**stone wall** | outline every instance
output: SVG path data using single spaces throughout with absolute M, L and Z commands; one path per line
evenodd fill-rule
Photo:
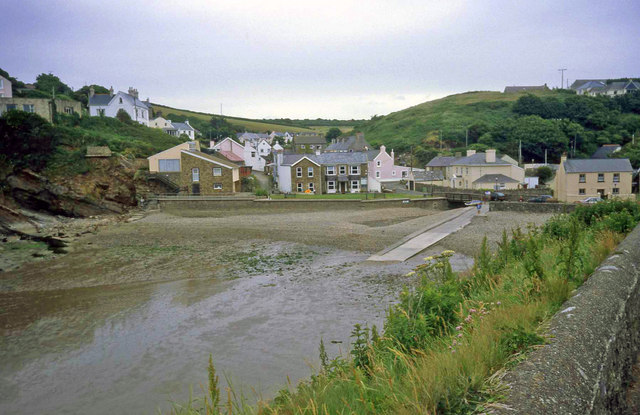
M 640 225 L 631 232 L 610 257 L 603 262 L 585 283 L 551 320 L 550 332 L 553 336 L 548 344 L 532 353 L 530 357 L 505 376 L 504 380 L 510 387 L 506 404 L 508 408 L 493 410 L 499 414 L 623 414 L 628 411 L 625 395 L 631 376 L 631 369 L 639 350 L 640 338 Z
M 322 200 L 300 199 L 275 200 L 259 199 L 247 199 L 231 198 L 225 199 L 177 197 L 160 197 L 150 201 L 152 207 L 157 207 L 164 210 L 189 209 L 200 210 L 214 210 L 218 212 L 236 212 L 240 210 L 258 213 L 272 213 L 338 210 L 356 210 L 407 207 L 416 207 L 435 210 L 448 210 L 448 201 L 442 198 L 424 199 L 394 199 L 372 200 Z
M 489 211 L 509 211 L 518 212 L 541 213 L 570 213 L 578 206 L 574 204 L 558 203 L 551 203 L 547 202 L 545 203 L 519 202 L 504 201 L 500 202 L 489 202 Z

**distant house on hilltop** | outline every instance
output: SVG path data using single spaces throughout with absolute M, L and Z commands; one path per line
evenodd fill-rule
M 364 133 L 359 132 L 354 136 L 350 136 L 350 137 L 334 139 L 325 149 L 326 152 L 346 152 L 363 151 L 367 151 L 372 148 L 370 144 L 366 141 L 364 137 Z
M 640 90 L 640 82 L 634 81 L 630 79 L 625 81 L 617 81 L 611 82 L 604 79 L 585 79 L 574 81 L 569 89 L 575 90 L 577 95 L 591 95 L 589 96 L 604 95 L 611 96 L 622 95 L 631 92 Z
M 614 153 L 621 150 L 621 146 L 617 144 L 605 144 L 600 147 L 591 155 L 591 159 L 605 159 L 610 157 Z
M 323 151 L 327 146 L 326 140 L 323 136 L 315 135 L 308 135 L 297 135 L 293 140 L 294 148 L 297 153 L 314 153 L 318 151 Z
M 162 117 L 157 117 L 149 122 L 149 127 L 162 129 L 166 133 L 170 135 L 179 137 L 184 133 L 189 139 L 194 140 L 196 131 L 189 123 L 188 119 L 183 123 L 177 122 L 173 122 Z
M 504 93 L 517 93 L 531 91 L 548 91 L 549 89 L 546 83 L 545 84 L 538 86 L 509 86 L 505 87 Z
M 92 86 L 89 92 L 89 99 L 88 103 L 90 116 L 97 116 L 116 117 L 118 111 L 122 109 L 130 116 L 132 120 L 146 126 L 149 126 L 149 116 L 151 111 L 151 107 L 148 99 L 142 102 L 138 97 L 138 90 L 130 87 L 127 94 L 119 90 L 115 95 L 111 87 L 109 94 L 96 94 Z

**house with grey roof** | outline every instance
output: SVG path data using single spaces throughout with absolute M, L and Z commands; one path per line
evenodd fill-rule
M 532 91 L 548 91 L 549 89 L 546 83 L 545 84 L 538 86 L 506 86 L 504 90 L 504 93 L 518 93 Z
M 514 159 L 506 155 L 497 155 L 495 149 L 489 149 L 482 153 L 478 153 L 474 150 L 468 150 L 465 156 L 458 155 L 454 156 L 440 156 L 433 159 L 426 166 L 428 171 L 442 171 L 445 181 L 445 186 L 454 188 L 473 189 L 518 189 L 524 182 L 525 170 L 517 164 Z M 486 181 L 491 178 L 491 182 Z
M 356 193 L 368 191 L 368 155 L 364 152 L 301 154 L 283 154 L 279 152 L 275 156 L 277 185 L 280 191 L 286 193 Z
M 293 146 L 296 153 L 302 153 L 311 154 L 323 151 L 327 146 L 326 140 L 323 136 L 317 135 L 304 135 L 296 135 L 293 140 Z
M 626 81 L 613 81 L 613 82 L 603 79 L 584 79 L 582 80 L 577 80 L 573 82 L 570 88 L 576 91 L 576 94 L 581 95 L 588 95 L 592 96 L 601 95 L 614 96 L 640 90 L 640 82 L 635 81 L 630 79 Z
M 149 127 L 162 129 L 166 133 L 170 135 L 178 137 L 182 135 L 186 135 L 189 139 L 194 140 L 197 130 L 193 128 L 187 119 L 184 123 L 165 119 L 159 116 L 149 122 Z
M 633 199 L 632 186 L 633 169 L 629 160 L 620 158 L 594 159 L 568 159 L 563 155 L 553 183 L 554 195 L 559 201 L 568 202 L 575 202 L 590 197 Z
M 359 132 L 352 136 L 334 139 L 325 149 L 326 152 L 343 152 L 366 151 L 372 149 L 372 146 L 366 141 L 364 137 L 364 133 Z
M 89 112 L 91 116 L 97 116 L 116 117 L 118 111 L 123 110 L 129 115 L 132 120 L 146 126 L 149 126 L 149 116 L 151 112 L 151 106 L 148 97 L 146 101 L 140 101 L 137 89 L 130 87 L 127 94 L 119 90 L 115 95 L 111 87 L 109 94 L 96 94 L 92 86 L 89 92 L 89 101 L 88 99 Z
M 590 159 L 604 159 L 609 158 L 613 154 L 621 150 L 623 148 L 618 144 L 605 144 L 600 147 L 591 155 Z
M 246 132 L 236 133 L 237 141 L 243 144 L 246 142 L 250 142 L 251 144 L 255 146 L 262 140 L 266 140 L 271 141 L 271 138 L 269 134 L 257 133 Z

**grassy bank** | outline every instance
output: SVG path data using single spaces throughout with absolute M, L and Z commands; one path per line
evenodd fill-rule
M 349 193 L 345 194 L 297 194 L 285 197 L 283 194 L 272 194 L 271 199 L 307 199 L 322 200 L 326 199 L 333 200 L 367 200 L 398 199 L 408 199 L 423 198 L 423 195 L 410 194 L 394 193 Z
M 572 214 L 555 216 L 541 228 L 516 229 L 511 235 L 504 234 L 496 252 L 490 252 L 484 242 L 473 269 L 464 273 L 453 273 L 449 264 L 450 250 L 429 258 L 406 277 L 415 282 L 413 288 L 404 289 L 397 304 L 388 310 L 383 328 L 354 326 L 350 356 L 328 357 L 322 343 L 320 347 L 321 370 L 310 379 L 280 392 L 272 402 L 260 402 L 252 408 L 230 389 L 220 396 L 212 362 L 209 366 L 210 379 L 207 397 L 173 409 L 174 413 L 345 414 L 397 413 L 402 414 L 442 414 L 475 413 L 486 410 L 499 401 L 503 393 L 499 376 L 535 346 L 544 343 L 544 324 L 560 307 L 574 289 L 580 286 L 599 264 L 640 220 L 640 207 L 634 202 L 611 201 L 577 208 Z

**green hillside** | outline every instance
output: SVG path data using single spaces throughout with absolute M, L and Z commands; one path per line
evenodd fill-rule
M 448 153 L 465 150 L 466 139 L 470 148 L 482 150 L 490 147 L 517 157 L 519 143 L 522 142 L 523 160 L 543 161 L 546 149 L 550 162 L 556 162 L 564 151 L 576 157 L 588 157 L 602 144 L 614 143 L 624 145 L 632 141 L 633 133 L 638 138 L 640 131 L 640 92 L 613 97 L 600 97 L 578 96 L 567 90 L 555 90 L 530 93 L 507 94 L 487 91 L 458 94 L 414 106 L 385 116 L 377 117 L 357 127 L 366 134 L 368 141 L 374 145 L 384 144 L 400 153 L 413 151 L 414 156 L 419 163 L 425 163 L 438 153 Z M 636 146 L 629 144 L 621 154 L 637 154 Z M 640 161 L 632 158 L 632 164 L 637 165 Z
M 280 131 L 297 132 L 309 132 L 313 129 L 296 126 L 287 125 L 235 117 L 222 116 L 223 118 L 239 131 L 260 132 Z M 171 119 L 170 114 L 175 114 L 190 120 L 190 121 L 197 120 L 208 123 L 215 114 L 212 114 L 187 110 L 174 108 L 157 104 L 152 104 L 153 110 L 156 115 L 160 113 L 163 117 Z

